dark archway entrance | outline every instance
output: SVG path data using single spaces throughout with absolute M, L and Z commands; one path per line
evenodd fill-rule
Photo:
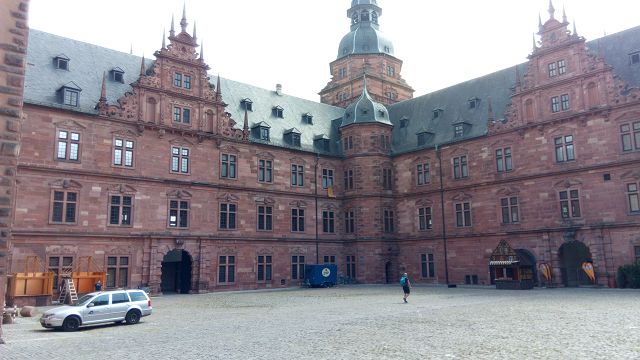
M 391 262 L 389 261 L 388 260 L 385 264 L 385 280 L 387 284 L 391 283 L 393 278 L 393 275 L 391 269 Z
M 592 257 L 589 248 L 583 243 L 576 240 L 575 240 L 564 243 L 559 250 L 559 255 L 563 284 L 568 287 L 577 287 L 581 285 L 592 285 L 591 281 L 584 272 L 581 266 L 584 261 L 592 262 Z
M 162 262 L 161 273 L 161 291 L 164 293 L 181 293 L 186 294 L 190 292 L 191 286 L 191 281 L 192 263 L 190 255 L 187 251 L 179 249 L 174 249 L 165 255 Z

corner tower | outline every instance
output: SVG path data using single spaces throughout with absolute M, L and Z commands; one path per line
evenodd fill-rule
M 379 29 L 379 18 L 382 14 L 382 10 L 378 5 L 376 0 L 352 0 L 351 8 L 347 11 L 347 15 L 351 20 L 350 32 L 346 34 L 340 42 L 337 59 L 330 63 L 331 80 L 320 93 L 322 103 L 345 107 L 355 101 L 363 91 L 365 74 L 367 78 L 369 95 L 376 101 L 387 105 L 412 98 L 414 90 L 402 79 L 401 74 L 402 61 L 394 56 L 394 50 L 393 43 L 382 35 Z

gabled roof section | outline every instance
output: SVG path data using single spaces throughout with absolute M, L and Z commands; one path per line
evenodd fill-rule
M 249 98 L 253 103 L 253 110 L 249 115 L 249 121 L 259 121 L 272 118 L 272 108 L 278 105 L 283 108 L 289 114 L 295 114 L 270 122 L 271 140 L 270 145 L 290 147 L 281 136 L 275 134 L 283 134 L 290 129 L 295 128 L 300 131 L 301 144 L 300 149 L 304 151 L 317 151 L 314 147 L 314 136 L 318 134 L 327 134 L 333 139 L 339 139 L 338 128 L 333 126 L 334 120 L 341 119 L 344 109 L 337 107 L 291 96 L 283 93 L 279 95 L 274 91 L 261 88 L 227 79 L 221 77 L 221 91 L 224 102 L 229 104 L 225 110 L 230 113 L 232 118 L 236 120 L 236 127 L 240 128 L 243 122 L 238 120 L 244 118 L 244 109 L 240 100 Z M 313 113 L 313 124 L 306 123 L 302 126 L 301 114 Z M 341 155 L 341 148 L 332 140 L 329 154 Z
M 28 104 L 35 104 L 59 108 L 91 114 L 96 114 L 95 106 L 100 98 L 103 73 L 114 69 L 114 62 L 124 73 L 124 83 L 109 81 L 106 85 L 108 103 L 115 103 L 127 92 L 133 90 L 129 84 L 135 81 L 139 73 L 141 58 L 137 56 L 58 36 L 30 28 L 25 81 L 24 102 Z M 59 103 L 56 92 L 62 85 L 74 82 L 82 91 L 78 106 L 71 109 Z M 75 59 L 69 71 L 59 71 L 51 66 L 51 59 L 58 56 L 63 56 Z M 153 64 L 152 59 L 145 62 L 147 69 Z
M 80 91 L 82 91 L 82 87 L 81 89 L 74 81 L 70 81 L 59 88 L 65 88 Z

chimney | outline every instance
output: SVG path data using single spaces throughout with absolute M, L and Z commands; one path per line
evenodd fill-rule
M 280 84 L 276 84 L 276 91 L 277 95 L 281 95 L 280 96 L 283 94 L 282 91 L 282 85 Z

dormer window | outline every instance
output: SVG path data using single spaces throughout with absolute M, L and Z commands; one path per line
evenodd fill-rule
M 260 139 L 266 141 L 270 141 L 270 135 L 269 128 L 260 128 Z
M 468 100 L 468 108 L 471 109 L 476 109 L 479 105 L 480 99 L 476 97 L 475 97 Z
M 640 64 L 640 52 L 635 52 L 630 54 L 629 55 L 630 59 L 630 63 L 631 65 Z
M 254 138 L 260 140 L 268 142 L 270 141 L 270 127 L 267 123 L 263 122 L 261 122 L 257 124 L 252 128 L 252 134 Z
M 117 67 L 110 71 L 110 76 L 111 80 L 117 82 L 124 83 L 124 72 L 121 68 Z
M 318 135 L 314 137 L 314 147 L 319 150 L 321 151 L 328 152 L 330 151 L 330 142 L 329 138 L 325 135 Z
M 390 48 L 389 46 L 385 46 L 384 48 L 384 52 L 386 53 L 390 53 Z
M 417 133 L 417 142 L 418 146 L 423 146 L 425 145 L 432 140 L 433 136 L 433 133 L 425 131 L 423 132 Z
M 307 113 L 302 115 L 302 121 L 303 123 L 312 125 L 313 123 L 313 116 L 309 113 Z
M 454 125 L 454 137 L 457 138 L 463 137 L 464 133 L 464 129 L 462 124 L 458 124 Z
M 59 96 L 59 100 L 62 104 L 70 106 L 79 107 L 79 95 L 82 90 L 78 85 L 73 82 L 69 82 L 58 90 Z
M 380 117 L 383 118 L 385 117 L 385 111 L 381 110 L 378 110 L 379 114 Z
M 279 118 L 283 118 L 284 117 L 283 114 L 284 109 L 283 108 L 279 106 L 276 106 L 272 108 L 272 115 L 275 117 Z
M 406 117 L 404 117 L 400 119 L 400 128 L 404 128 L 408 127 L 409 121 L 410 120 Z
M 440 118 L 443 112 L 443 110 L 439 108 L 437 108 L 433 110 L 433 119 L 435 119 Z
M 57 69 L 64 70 L 69 70 L 69 63 L 70 59 L 65 55 L 64 54 L 60 54 L 53 59 L 55 68 Z
M 284 133 L 285 141 L 290 145 L 296 147 L 300 147 L 301 145 L 301 133 L 295 128 L 293 128 L 288 130 Z
M 249 111 L 253 111 L 253 101 L 248 98 L 244 98 L 246 99 L 241 100 L 241 105 L 244 110 Z

